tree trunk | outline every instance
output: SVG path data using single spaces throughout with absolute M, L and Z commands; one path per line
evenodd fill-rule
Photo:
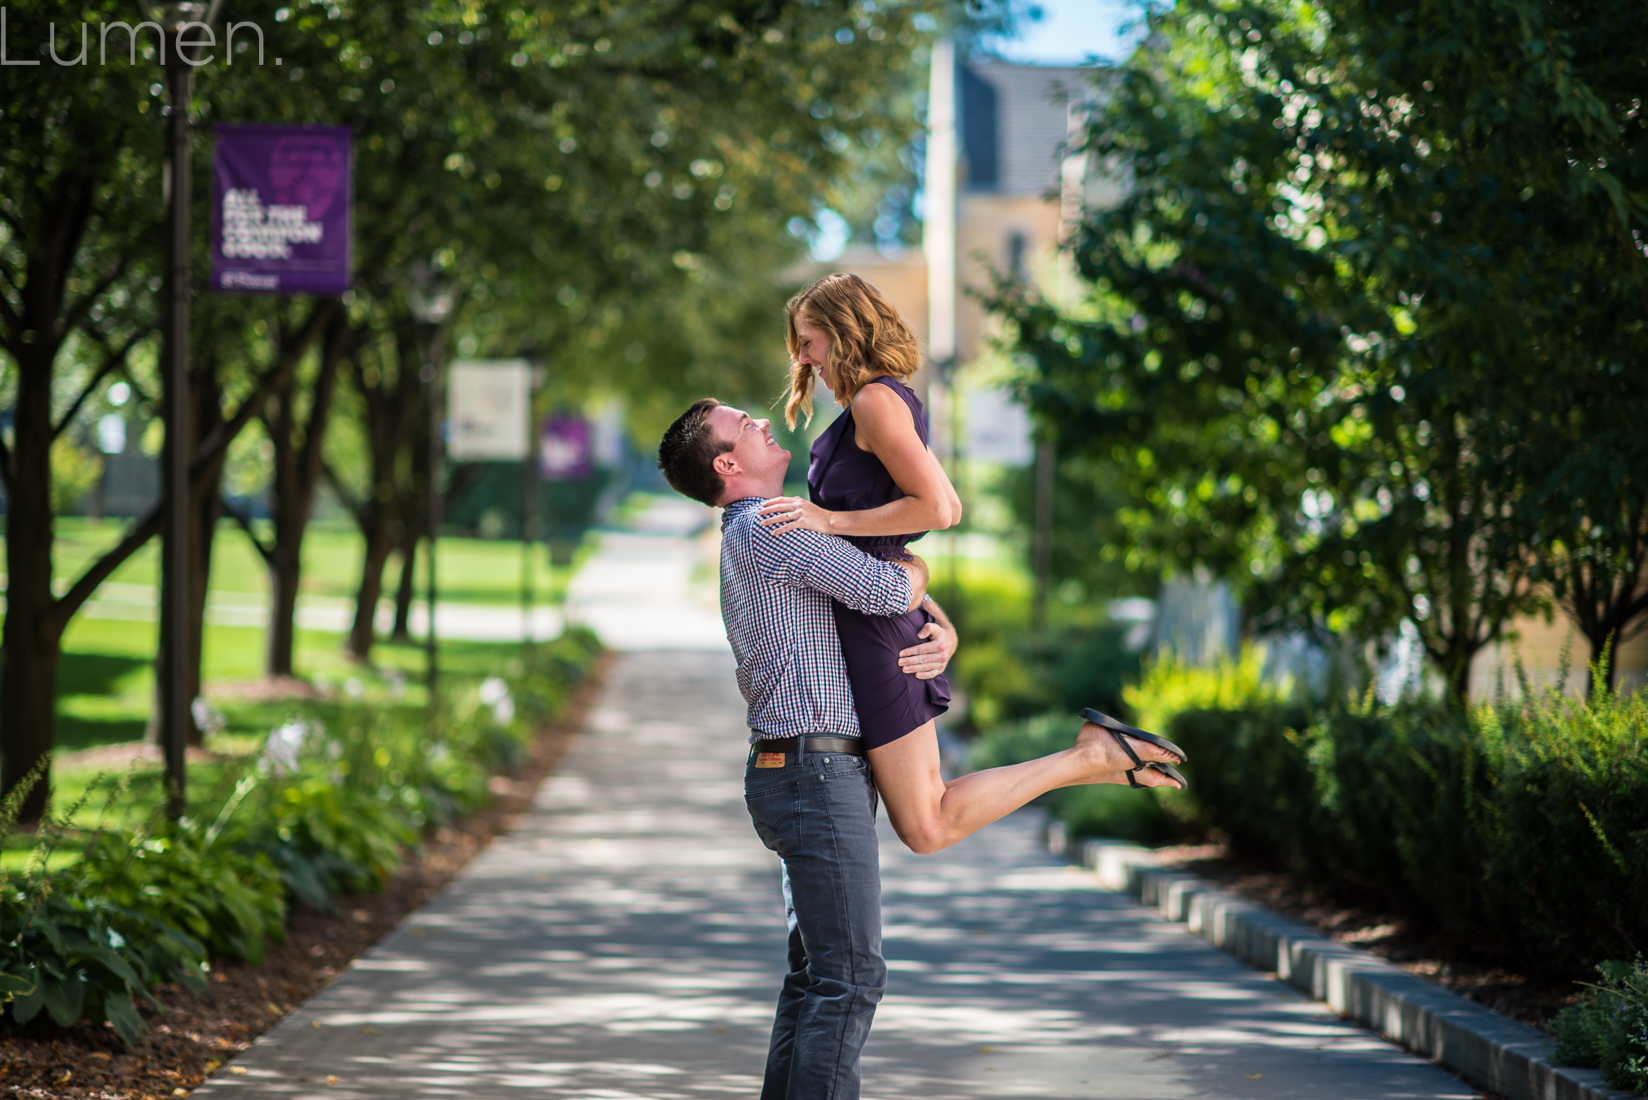
M 3 671 L 0 675 L 0 728 L 5 734 L 3 749 L 3 787 L 8 794 L 53 748 L 55 698 L 61 629 L 52 589 L 53 516 L 50 502 L 51 368 L 56 349 L 41 347 L 30 362 L 19 362 L 14 438 L 7 504 L 6 556 L 8 580 L 3 638 Z M 43 815 L 48 801 L 49 775 L 43 775 L 24 800 L 18 820 L 32 823 Z
M 39 220 L 29 228 L 36 236 L 11 242 L 25 251 L 23 278 L 7 280 L 20 289 L 20 309 L 7 310 L 6 349 L 15 363 L 17 388 L 12 410 L 14 435 L 5 468 L 6 502 L 7 604 L 0 652 L 0 785 L 7 794 L 51 752 L 54 743 L 55 695 L 64 618 L 52 591 L 54 523 L 50 496 L 53 431 L 53 370 L 64 339 L 60 332 L 68 302 L 67 288 L 93 208 L 97 178 L 71 169 L 37 192 Z M 49 774 L 43 773 L 20 806 L 18 821 L 35 822 L 44 814 L 49 796 Z
M 415 572 L 416 556 L 420 527 L 407 524 L 402 536 L 400 549 L 401 567 L 397 588 L 394 623 L 392 636 L 394 640 L 401 642 L 411 642 L 410 615 L 416 587 Z
M 338 311 L 329 320 L 322 342 L 319 366 L 310 392 L 307 416 L 300 419 L 296 405 L 301 389 L 295 376 L 268 400 L 264 423 L 274 451 L 274 476 L 271 493 L 271 513 L 274 525 L 272 553 L 269 561 L 272 598 L 265 671 L 270 678 L 294 675 L 295 611 L 301 572 L 301 552 L 317 489 L 324 470 L 322 449 L 339 370 L 352 341 L 346 312 Z
M 376 638 L 375 614 L 383 591 L 383 575 L 388 559 L 395 548 L 399 533 L 398 527 L 380 521 L 371 525 L 367 531 L 355 615 L 346 643 L 347 653 L 356 660 L 369 663 Z
M 369 469 L 368 498 L 354 511 L 365 541 L 355 616 L 345 649 L 357 660 L 368 661 L 375 641 L 377 604 L 383 593 L 383 573 L 389 556 L 398 548 L 405 554 L 409 539 L 414 545 L 419 531 L 417 491 L 421 458 L 412 440 L 421 405 L 418 369 L 421 360 L 415 328 L 403 323 L 393 331 L 394 371 L 379 344 L 379 366 L 369 374 L 360 358 L 355 361 L 355 383 L 366 404 Z M 410 595 L 403 583 L 397 597 L 394 638 L 405 638 Z M 404 472 L 411 467 L 410 488 Z

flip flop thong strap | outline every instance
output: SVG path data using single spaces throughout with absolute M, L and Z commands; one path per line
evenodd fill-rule
M 1135 765 L 1141 767 L 1145 764 L 1132 748 L 1128 741 L 1127 736 L 1115 730 L 1110 730 L 1113 736 L 1121 746 Z

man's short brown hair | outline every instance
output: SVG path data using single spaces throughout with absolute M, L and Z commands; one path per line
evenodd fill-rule
M 709 413 L 722 404 L 716 398 L 704 398 L 694 403 L 666 431 L 659 446 L 658 467 L 675 491 L 711 506 L 719 504 L 726 484 L 712 465 L 717 456 L 733 449 L 734 443 L 717 437 L 708 422 Z

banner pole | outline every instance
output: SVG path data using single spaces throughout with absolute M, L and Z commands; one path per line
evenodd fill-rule
M 190 467 L 192 440 L 189 393 L 190 279 L 189 259 L 190 225 L 191 139 L 188 115 L 193 83 L 193 70 L 176 57 L 168 68 L 171 114 L 167 131 L 170 181 L 167 270 L 166 361 L 164 365 L 165 436 L 165 533 L 163 543 L 163 640 L 161 656 L 161 700 L 159 729 L 167 780 L 167 814 L 175 821 L 183 816 L 186 805 L 186 750 L 193 725 L 189 699 L 190 665 Z

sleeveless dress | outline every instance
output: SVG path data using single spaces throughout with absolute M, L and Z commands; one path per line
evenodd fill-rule
M 918 632 L 934 618 L 922 608 L 897 617 L 861 614 L 832 601 L 834 618 L 852 688 L 865 749 L 870 749 L 898 739 L 947 711 L 952 692 L 945 676 L 922 680 L 899 669 L 898 652 L 926 641 Z M 811 447 L 808 483 L 810 501 L 832 511 L 857 511 L 877 508 L 905 496 L 877 456 L 858 447 L 852 410 L 849 406 L 820 435 Z M 927 532 L 892 536 L 847 536 L 847 540 L 871 556 L 888 561 L 908 561 L 912 554 L 904 547 Z M 921 441 L 927 443 L 927 426 L 922 402 L 909 387 L 884 375 L 871 381 L 891 388 L 909 406 Z

